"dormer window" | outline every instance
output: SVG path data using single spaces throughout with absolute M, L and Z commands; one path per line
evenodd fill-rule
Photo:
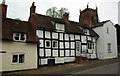
M 65 26 L 63 25 L 65 24 L 61 24 L 57 23 L 55 25 L 56 30 L 59 31 L 64 31 Z
M 89 29 L 84 29 L 82 30 L 84 34 L 89 35 Z
M 13 40 L 16 41 L 21 41 L 25 42 L 26 40 L 26 34 L 24 33 L 13 33 Z
M 83 29 L 83 33 L 87 34 L 87 29 Z

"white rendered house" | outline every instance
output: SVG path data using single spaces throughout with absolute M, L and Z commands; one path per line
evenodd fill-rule
M 117 35 L 116 37 L 117 33 L 116 35 L 116 29 L 112 22 L 109 20 L 107 21 L 106 21 L 99 23 L 95 25 L 94 25 L 92 29 L 99 35 L 99 38 L 97 40 L 97 53 L 98 59 L 105 59 L 116 58 L 117 56 Z

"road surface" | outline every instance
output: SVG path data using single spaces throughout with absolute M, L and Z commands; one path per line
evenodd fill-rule
M 72 73 L 75 74 L 118 74 L 118 64 L 120 64 L 120 62 L 116 62 L 118 63 L 113 63 L 111 64 L 98 67 L 90 69 L 83 71 L 79 71 Z

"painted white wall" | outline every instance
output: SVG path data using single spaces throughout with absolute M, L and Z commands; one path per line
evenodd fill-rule
M 87 43 L 86 36 L 82 35 L 81 35 L 81 42 L 83 43 Z
M 107 21 L 106 25 L 105 23 L 103 27 L 104 27 L 104 37 L 105 35 L 104 42 L 104 48 L 105 46 L 104 50 L 107 50 L 108 48 L 108 43 L 111 43 L 111 49 L 112 53 L 108 53 L 108 51 L 104 51 L 105 53 L 105 59 L 114 58 L 118 57 L 117 56 L 117 40 L 116 36 L 117 38 L 116 33 L 116 29 L 110 20 L 108 23 Z M 106 33 L 107 31 L 107 27 L 108 29 L 108 34 Z
M 103 26 L 92 29 L 99 35 L 99 38 L 97 40 L 97 55 L 99 59 L 103 59 L 116 58 L 117 56 L 117 43 L 116 39 L 117 41 L 116 34 L 116 29 L 112 23 L 111 21 L 108 22 L 103 25 Z M 111 47 L 112 53 L 108 53 L 108 45 L 107 47 L 108 43 L 111 43 L 112 45 L 112 49 Z M 109 34 L 107 34 L 107 26 L 109 29 Z
M 43 38 L 43 30 L 36 30 L 36 35 L 41 38 Z
M 45 38 L 51 38 L 50 33 L 49 31 L 45 31 Z
M 75 40 L 80 40 L 80 35 L 75 35 Z
M 57 39 L 58 39 L 58 33 L 52 32 L 52 38 Z
M 3 53 L 2 56 L 2 71 L 8 71 L 17 70 L 30 69 L 37 68 L 37 44 L 26 43 L 14 42 L 3 41 L 2 44 L 2 49 L 6 51 L 6 53 Z M 12 53 L 16 53 L 17 52 L 21 52 L 25 54 L 25 62 L 22 64 L 12 64 L 11 59 L 12 61 Z
M 103 30 L 103 26 L 99 27 L 93 29 L 99 36 L 99 38 L 97 40 L 97 53 L 98 59 L 104 59 L 104 36 L 103 32 L 104 34 Z

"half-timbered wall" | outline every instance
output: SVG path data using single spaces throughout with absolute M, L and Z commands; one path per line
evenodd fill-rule
M 69 62 L 73 62 L 75 59 L 75 57 L 78 52 L 79 56 L 78 54 L 79 57 L 81 51 L 81 47 L 78 48 L 80 48 L 76 53 L 76 41 L 80 42 L 79 43 L 79 45 L 81 45 L 81 41 L 79 40 L 81 40 L 81 36 L 79 35 L 69 34 L 61 32 L 50 31 L 42 30 L 36 30 L 36 33 L 39 39 L 39 46 L 38 48 L 39 52 L 38 50 L 39 56 L 39 65 L 47 65 L 48 63 L 48 59 L 50 59 L 54 58 L 55 60 L 55 64 Z
M 39 39 L 38 54 L 39 52 L 39 65 L 48 65 L 49 63 L 49 59 L 54 59 L 55 64 L 58 64 L 68 62 L 73 62 L 75 60 L 75 56 L 81 56 L 90 58 L 94 58 L 96 57 L 95 53 L 96 55 L 96 50 L 95 52 L 96 48 L 95 50 L 96 41 L 94 37 L 90 37 L 89 35 L 85 35 L 69 34 L 61 32 L 50 31 L 44 30 L 36 30 L 36 33 Z M 89 44 L 90 48 L 89 50 L 88 46 Z

